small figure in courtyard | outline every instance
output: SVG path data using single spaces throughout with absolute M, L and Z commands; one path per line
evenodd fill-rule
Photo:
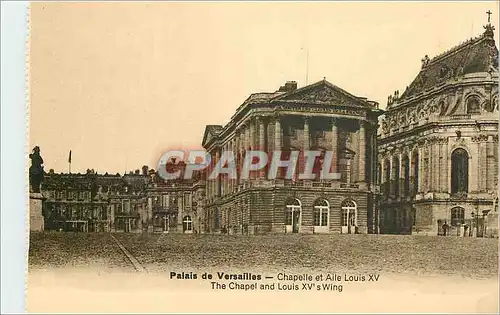
M 448 235 L 447 232 L 448 232 L 449 226 L 446 221 L 445 221 L 442 227 L 443 231 L 443 236 L 447 236 Z
M 43 180 L 44 176 L 43 164 L 43 160 L 40 154 L 40 149 L 38 146 L 34 146 L 32 153 L 29 156 L 32 165 L 29 169 L 29 179 L 32 191 L 32 192 L 36 193 L 40 193 L 40 186 Z

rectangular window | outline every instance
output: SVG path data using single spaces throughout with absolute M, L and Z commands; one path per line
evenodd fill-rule
M 131 209 L 130 200 L 125 200 L 123 201 L 124 207 L 124 212 L 126 213 L 130 213 Z
M 465 210 L 462 208 L 455 208 L 451 210 L 451 225 L 454 226 L 461 226 L 465 221 Z
M 163 194 L 161 200 L 162 198 L 162 207 L 167 208 L 169 207 L 169 195 L 167 194 Z

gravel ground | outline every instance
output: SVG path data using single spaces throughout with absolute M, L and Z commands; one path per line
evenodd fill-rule
M 456 275 L 475 278 L 489 277 L 498 275 L 498 239 L 442 237 L 379 235 L 274 235 L 258 236 L 149 234 L 138 235 L 130 234 L 116 234 L 117 238 L 149 271 L 170 271 L 174 268 L 216 269 L 227 268 L 247 270 L 286 270 L 295 271 L 299 270 L 407 273 L 425 275 Z
M 136 234 L 115 233 L 115 237 L 129 250 L 148 271 L 169 272 L 176 268 L 241 270 L 296 271 L 303 270 L 337 272 L 343 271 L 405 273 L 424 275 L 456 275 L 474 278 L 492 277 L 498 275 L 498 239 L 442 237 L 375 235 L 276 235 L 254 236 L 216 235 Z M 30 268 L 41 268 L 86 266 L 99 265 L 111 269 L 134 270 L 125 256 L 107 233 L 58 233 L 46 232 L 30 234 L 29 258 Z
M 30 232 L 29 259 L 29 263 L 30 269 L 62 267 L 80 267 L 97 266 L 109 269 L 124 270 L 133 270 L 130 263 L 112 239 L 109 233 L 73 233 L 69 232 L 65 233 L 51 232 L 38 233 Z

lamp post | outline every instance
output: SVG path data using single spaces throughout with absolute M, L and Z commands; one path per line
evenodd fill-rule
M 483 233 L 482 237 L 485 237 L 486 233 L 486 229 L 487 227 L 486 222 L 486 218 L 488 214 L 491 211 L 487 209 L 482 211 L 483 217 L 483 228 L 482 235 Z
M 476 233 L 476 237 L 478 237 L 479 227 L 478 222 L 479 218 L 479 214 L 477 214 L 473 211 L 472 210 L 471 214 L 475 227 Z

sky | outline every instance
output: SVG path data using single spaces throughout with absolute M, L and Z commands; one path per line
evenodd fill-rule
M 296 80 L 299 87 L 325 79 L 353 94 L 377 101 L 383 109 L 388 96 L 396 90 L 404 91 L 420 70 L 422 58 L 427 54 L 431 58 L 483 32 L 487 19 L 486 11 L 491 10 L 496 42 L 498 43 L 498 2 L 464 2 L 425 2 L 245 2 L 170 2 L 32 3 L 30 15 L 29 70 L 29 150 L 36 145 L 40 147 L 46 171 L 68 172 L 68 152 L 72 151 L 72 172 L 84 172 L 89 168 L 101 173 L 114 173 L 134 170 L 146 165 L 154 169 L 163 151 L 174 149 L 200 148 L 205 126 L 209 124 L 226 124 L 237 108 L 253 92 L 274 92 L 287 81 Z

